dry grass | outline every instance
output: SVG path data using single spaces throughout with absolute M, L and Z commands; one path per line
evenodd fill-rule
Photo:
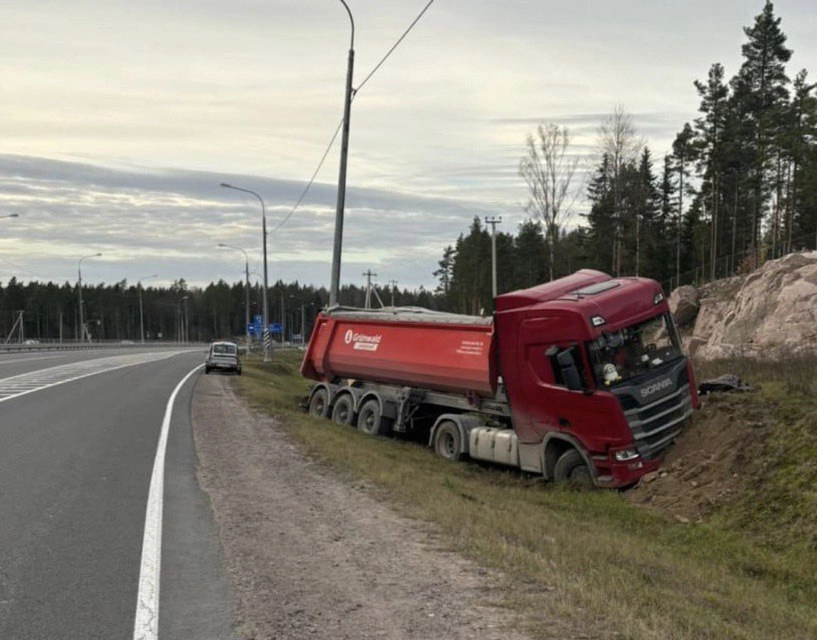
M 469 463 L 450 464 L 414 443 L 364 437 L 357 431 L 310 418 L 296 409 L 308 386 L 298 375 L 298 355 L 278 354 L 275 363 L 265 366 L 251 360 L 246 363 L 244 377 L 236 379 L 239 390 L 256 408 L 274 414 L 310 455 L 343 474 L 364 482 L 402 513 L 437 525 L 450 547 L 506 576 L 507 605 L 519 612 L 533 638 L 599 637 L 639 640 L 808 638 L 817 636 L 817 617 L 812 606 L 817 599 L 817 554 L 807 545 L 782 546 L 769 543 L 769 537 L 756 533 L 776 528 L 774 522 L 755 523 L 755 528 L 735 526 L 741 509 L 703 524 L 681 524 L 627 503 L 615 492 L 586 492 L 565 490 L 516 473 Z

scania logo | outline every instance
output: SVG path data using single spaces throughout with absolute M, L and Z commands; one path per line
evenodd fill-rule
M 671 379 L 662 379 L 664 380 L 657 381 L 644 387 L 639 390 L 639 393 L 642 398 L 645 398 L 665 389 L 674 385 Z

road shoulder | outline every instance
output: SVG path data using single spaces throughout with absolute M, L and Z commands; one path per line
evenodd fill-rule
M 483 640 L 523 638 L 510 630 L 511 614 L 496 605 L 498 593 L 490 575 L 459 555 L 441 549 L 435 542 L 435 532 L 429 526 L 401 517 L 372 497 L 365 488 L 341 478 L 310 461 L 289 441 L 273 419 L 252 412 L 234 395 L 228 375 L 201 376 L 194 392 L 192 416 L 200 483 L 210 497 L 237 606 L 237 630 L 242 637 L 290 640 L 308 635 L 337 638 L 439 639 L 470 638 Z

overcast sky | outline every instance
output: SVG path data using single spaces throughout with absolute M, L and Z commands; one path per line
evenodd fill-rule
M 156 284 L 183 278 L 197 284 L 242 278 L 243 255 L 216 246 L 220 241 L 247 249 L 253 271 L 261 272 L 260 205 L 253 197 L 217 186 L 224 181 L 260 192 L 268 207 L 270 278 L 328 285 L 340 144 L 331 150 L 311 192 L 285 225 L 277 226 L 292 209 L 340 121 L 350 32 L 348 17 L 339 0 L 143 0 L 139 2 L 112 0 L 7 0 L 0 5 L 4 28 L 0 46 L 0 213 L 20 213 L 20 218 L 0 219 L 0 279 L 75 281 L 78 258 L 101 251 L 103 257 L 83 261 L 83 280 L 109 283 L 157 274 Z M 526 188 L 516 172 L 527 135 L 542 121 L 569 125 L 578 151 L 592 154 L 599 125 L 618 103 L 631 113 L 653 152 L 657 168 L 677 130 L 696 115 L 698 101 L 692 80 L 705 77 L 712 62 L 724 63 L 728 78 L 740 67 L 743 30 L 762 9 L 763 0 L 584 0 L 436 0 L 397 50 L 358 93 L 352 108 L 342 282 L 363 283 L 362 272 L 371 267 L 381 285 L 394 278 L 403 286 L 434 288 L 433 272 L 445 246 L 466 230 L 474 215 L 503 215 L 502 230 L 513 231 L 525 217 Z M 356 25 L 354 86 L 358 86 L 426 4 L 427 0 L 348 0 Z M 803 66 L 817 75 L 817 15 L 813 0 L 780 0 L 774 5 L 794 54 L 788 68 L 790 78 Z

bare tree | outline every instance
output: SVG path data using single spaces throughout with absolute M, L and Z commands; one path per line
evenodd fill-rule
M 570 189 L 579 161 L 579 156 L 568 155 L 570 144 L 569 128 L 552 123 L 537 126 L 536 136 L 529 134 L 526 141 L 527 155 L 520 160 L 519 174 L 525 181 L 529 189 L 530 199 L 526 207 L 527 210 L 544 221 L 550 256 L 549 263 L 549 278 L 553 281 L 556 246 L 562 227 L 568 222 L 578 191 L 574 192 L 569 201 Z
M 613 170 L 613 182 L 612 187 L 614 199 L 613 203 L 614 227 L 612 271 L 615 276 L 620 276 L 623 241 L 622 234 L 622 182 L 623 170 L 626 165 L 636 162 L 641 149 L 645 146 L 645 140 L 637 134 L 632 116 L 619 104 L 614 107 L 613 112 L 609 114 L 599 130 L 599 146 L 600 155 L 607 155 Z

